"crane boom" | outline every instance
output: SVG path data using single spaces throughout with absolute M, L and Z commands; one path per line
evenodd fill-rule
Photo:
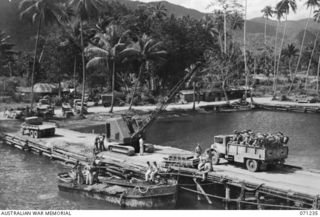
M 170 101 L 178 92 L 181 88 L 183 84 L 189 80 L 195 73 L 199 67 L 200 65 L 200 63 L 196 63 L 194 67 L 192 67 L 190 71 L 187 72 L 187 73 L 182 80 L 179 81 L 170 91 L 167 97 L 164 98 L 164 99 L 156 108 L 146 119 L 142 121 L 142 123 L 136 132 L 132 134 L 131 138 L 134 138 L 144 133 L 147 127 L 149 127 L 160 113 L 165 110 L 168 105 Z

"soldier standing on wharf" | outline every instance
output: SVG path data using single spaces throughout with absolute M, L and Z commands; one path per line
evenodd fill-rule
M 140 136 L 139 143 L 139 155 L 142 156 L 144 152 L 144 141 L 142 136 Z
M 95 139 L 94 144 L 94 150 L 95 148 L 94 153 L 95 153 L 99 151 L 99 140 L 100 140 L 98 135 Z
M 76 174 L 76 180 L 77 184 L 83 184 L 84 178 L 82 171 L 82 167 L 79 161 L 78 160 L 73 168 L 74 170 L 75 168 Z
M 99 141 L 99 151 L 102 152 L 100 151 L 105 151 L 104 141 L 105 139 L 105 135 L 101 135 L 103 136 L 100 136 Z
M 159 171 L 159 169 L 156 162 L 153 162 L 152 171 L 150 175 L 150 179 L 153 183 L 155 181 L 155 177 Z
M 197 145 L 195 149 L 195 158 L 199 159 L 202 153 L 202 149 L 199 143 L 197 143 Z
M 149 181 L 150 179 L 150 177 L 149 177 L 152 172 L 152 166 L 151 166 L 149 161 L 147 161 L 148 168 L 145 175 L 145 181 Z

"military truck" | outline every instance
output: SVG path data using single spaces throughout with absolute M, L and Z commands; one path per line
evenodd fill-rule
M 28 117 L 30 118 L 25 118 L 25 122 L 21 124 L 21 131 L 22 135 L 25 135 L 26 134 L 33 138 L 50 137 L 54 136 L 55 134 L 55 127 L 54 125 L 44 124 L 43 123 L 41 118 L 37 117 Z
M 42 117 L 46 119 L 47 118 L 52 118 L 54 115 L 54 108 L 50 103 L 48 99 L 40 99 L 36 107 L 36 115 L 40 117 Z
M 237 141 L 237 135 L 219 135 L 214 137 L 214 144 L 211 145 L 212 161 L 213 164 L 218 164 L 220 159 L 224 159 L 229 162 L 233 162 L 245 164 L 246 168 L 251 172 L 255 172 L 259 170 L 265 170 L 269 168 L 273 167 L 277 165 L 284 165 L 285 160 L 288 156 L 288 148 L 287 144 L 288 140 L 288 137 L 280 138 L 275 135 L 264 138 L 258 139 L 252 143 L 241 142 Z

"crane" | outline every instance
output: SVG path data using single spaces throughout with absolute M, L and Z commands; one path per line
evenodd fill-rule
M 108 141 L 108 150 L 129 155 L 133 155 L 137 152 L 139 152 L 139 141 L 140 137 L 145 138 L 145 132 L 159 115 L 163 111 L 166 109 L 169 103 L 175 96 L 179 91 L 184 84 L 194 76 L 201 64 L 199 63 L 194 64 L 191 68 L 181 80 L 171 89 L 166 97 L 157 105 L 156 109 L 149 114 L 147 118 L 139 122 L 131 117 L 126 116 L 122 116 L 108 119 L 106 125 L 106 137 Z M 144 152 L 153 152 L 154 150 L 153 145 L 145 142 L 144 147 Z

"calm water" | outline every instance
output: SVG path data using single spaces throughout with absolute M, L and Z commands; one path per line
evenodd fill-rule
M 260 111 L 255 112 L 196 114 L 191 116 L 166 119 L 160 119 L 154 123 L 147 133 L 147 141 L 162 145 L 167 145 L 190 150 L 194 150 L 194 144 L 198 142 L 205 148 L 212 143 L 214 135 L 231 133 L 234 129 L 252 129 L 256 131 L 271 132 L 281 131 L 290 137 L 289 145 L 290 147 L 288 163 L 316 169 L 320 169 L 320 147 L 319 143 L 320 139 L 320 115 L 270 112 Z M 53 162 L 45 158 L 28 153 L 24 153 L 20 151 L 0 144 L 0 172 L 1 176 L 0 181 L 0 209 L 119 209 L 118 206 L 107 204 L 103 202 L 80 197 L 71 194 L 59 192 L 56 183 L 56 174 L 67 169 L 62 165 Z M 193 195 L 183 193 L 177 205 L 177 209 L 222 209 L 224 205 L 215 203 L 215 207 L 207 205 L 205 202 L 196 202 Z M 80 130 L 91 132 L 93 128 Z M 100 128 L 97 126 L 95 132 Z

